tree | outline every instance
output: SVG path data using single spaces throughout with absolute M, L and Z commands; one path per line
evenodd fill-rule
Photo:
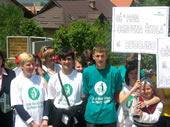
M 91 24 L 88 22 L 83 20 L 81 21 L 76 21 L 71 24 L 67 27 L 63 25 L 62 24 L 56 32 L 56 33 L 54 37 L 54 49 L 55 47 L 57 54 L 61 49 L 61 48 L 65 46 L 69 46 L 80 55 L 84 49 L 89 49 L 91 50 L 96 44 L 102 44 L 106 45 L 109 52 L 110 59 L 109 62 L 112 64 L 120 64 L 120 60 L 121 62 L 123 58 L 124 60 L 124 56 L 119 54 L 114 53 L 112 54 L 110 53 L 111 51 L 111 24 L 109 21 L 105 20 L 102 22 L 99 18 L 93 23 L 95 24 Z
M 37 25 L 33 19 L 28 19 L 24 18 L 24 15 L 21 9 L 14 6 L 15 5 L 10 4 L 6 5 L 2 4 L 0 4 L 0 31 L 1 29 L 0 36 L 0 49 L 5 55 L 6 53 L 6 37 L 9 36 L 19 36 L 23 35 L 28 36 L 44 36 L 44 33 L 42 28 Z
M 43 29 L 39 26 L 38 25 L 35 21 L 36 20 L 30 19 L 28 19 L 24 18 L 20 23 L 19 28 L 19 32 L 21 36 L 44 36 L 45 33 L 44 33 Z
M 56 33 L 54 37 L 54 46 L 56 50 L 57 53 L 63 47 L 67 46 L 72 47 L 74 51 L 78 52 L 79 55 L 84 49 L 86 49 L 90 48 L 90 49 L 94 46 L 95 42 L 95 38 L 96 32 L 92 25 L 89 22 L 85 21 L 76 21 L 71 24 L 71 25 L 67 27 L 63 25 L 62 24 L 56 32 Z
M 19 32 L 19 28 L 18 30 L 20 23 L 20 21 L 24 18 L 24 14 L 23 14 L 21 9 L 19 8 L 14 7 L 14 5 L 10 4 L 6 5 L 2 4 L 0 6 L 0 31 L 1 29 L 0 36 L 0 42 L 1 44 L 0 49 L 5 55 L 6 53 L 6 36 L 14 36 L 18 34 Z
M 170 0 L 139 0 L 139 2 L 134 5 L 141 6 L 170 6 Z

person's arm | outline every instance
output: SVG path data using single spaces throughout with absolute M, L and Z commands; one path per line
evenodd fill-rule
M 156 96 L 153 97 L 153 98 L 147 101 L 143 102 L 138 105 L 138 109 L 139 108 L 141 109 L 145 107 L 149 107 L 149 106 L 157 103 L 160 102 L 160 98 Z
M 36 124 L 33 120 L 33 119 L 29 114 L 24 108 L 23 105 L 15 105 L 14 107 L 21 118 L 23 120 L 29 125 L 32 127 L 37 127 L 40 126 Z
M 142 112 L 142 110 L 138 109 L 136 112 L 137 115 L 141 117 L 139 117 L 139 122 L 144 123 L 154 123 L 158 122 L 160 116 L 162 112 L 163 106 L 163 104 L 162 103 L 158 103 L 158 104 L 153 114 L 149 114 L 145 112 Z
M 45 102 L 44 100 L 44 105 L 43 116 L 43 120 L 48 120 L 48 100 L 46 100 Z
M 135 90 L 139 88 L 140 88 L 140 82 L 141 81 L 137 80 L 133 87 L 127 94 L 122 90 L 119 95 L 119 100 L 120 104 L 124 104 Z
M 157 87 L 156 91 L 156 95 L 160 97 L 161 101 L 164 105 L 170 105 L 170 98 L 165 98 L 165 96 L 162 88 L 161 90 L 160 88 L 158 89 Z

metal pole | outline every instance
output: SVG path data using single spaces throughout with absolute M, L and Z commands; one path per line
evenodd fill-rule
M 138 53 L 138 80 L 140 80 L 140 71 L 141 59 L 141 55 L 142 54 Z
M 138 53 L 138 75 L 137 79 L 140 80 L 140 70 L 141 58 L 141 53 Z M 137 97 L 137 105 L 139 103 L 139 99 L 140 97 L 141 96 Z M 139 87 L 139 89 L 140 89 L 140 88 Z

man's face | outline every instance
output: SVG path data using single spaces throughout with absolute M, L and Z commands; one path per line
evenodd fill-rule
M 34 61 L 27 61 L 29 62 L 25 62 L 22 66 L 21 64 L 21 67 L 23 71 L 24 76 L 28 77 L 28 78 L 32 75 L 34 68 Z
M 93 59 L 95 60 L 96 66 L 98 69 L 104 69 L 106 65 L 107 56 L 105 52 L 95 52 L 93 55 Z
M 65 58 L 61 58 L 60 62 L 62 66 L 62 69 L 67 70 L 72 70 L 73 66 L 73 60 L 72 56 L 66 56 Z

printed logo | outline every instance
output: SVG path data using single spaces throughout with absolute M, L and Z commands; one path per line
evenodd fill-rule
M 40 94 L 39 90 L 37 88 L 33 87 L 31 87 L 30 89 L 29 87 L 28 93 L 29 97 L 33 100 L 37 100 L 39 98 Z
M 96 83 L 94 88 L 96 93 L 101 96 L 104 94 L 105 94 L 106 90 L 107 90 L 107 86 L 104 82 L 100 81 Z
M 130 108 L 132 105 L 132 101 L 133 103 L 134 96 L 130 96 L 127 101 L 126 104 L 127 108 Z
M 73 89 L 71 85 L 69 84 L 64 84 L 64 89 L 66 93 L 67 98 L 68 97 L 72 95 L 73 91 Z M 63 89 L 62 91 L 63 96 L 64 94 Z

